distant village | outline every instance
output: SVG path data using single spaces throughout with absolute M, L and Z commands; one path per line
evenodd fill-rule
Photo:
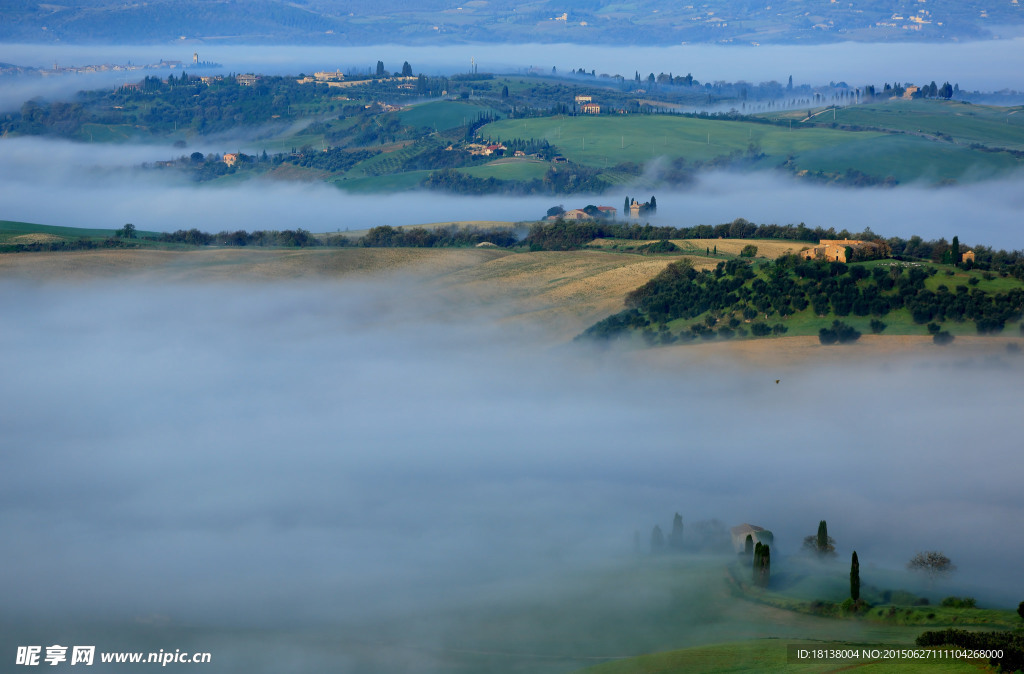
M 206 61 L 201 61 L 198 52 L 194 52 L 191 62 L 186 62 L 178 60 L 161 60 L 156 63 L 142 65 L 129 62 L 125 64 L 99 64 L 79 66 L 62 66 L 55 61 L 52 68 L 38 68 L 8 64 L 0 64 L 0 74 L 35 75 L 46 77 L 58 76 L 72 74 L 86 74 L 108 72 L 126 72 L 152 70 L 166 70 L 201 69 L 220 68 L 222 64 Z

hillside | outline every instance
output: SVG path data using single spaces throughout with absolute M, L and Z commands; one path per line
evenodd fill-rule
M 649 345 L 691 341 L 755 337 L 817 335 L 822 344 L 855 342 L 863 333 L 906 335 L 932 335 L 936 343 L 950 343 L 957 335 L 1010 333 L 1022 334 L 1021 319 L 1024 314 L 1024 284 L 1018 278 L 924 261 L 875 260 L 845 264 L 783 256 L 771 263 L 751 263 L 740 258 L 719 262 L 713 271 L 698 270 L 688 258 L 672 263 L 654 279 L 625 296 L 626 309 L 591 326 L 580 337 L 599 340 L 640 337 Z
M 1024 23 L 1017 6 L 1010 3 L 937 1 L 925 13 L 913 2 L 884 3 L 868 0 L 854 4 L 810 5 L 794 2 L 778 6 L 735 4 L 717 0 L 699 5 L 668 6 L 648 0 L 625 4 L 602 0 L 568 8 L 551 0 L 540 0 L 524 6 L 507 0 L 465 3 L 459 6 L 432 1 L 413 5 L 392 0 L 373 4 L 353 0 L 340 4 L 319 0 L 295 3 L 278 0 L 259 0 L 242 6 L 226 1 L 215 2 L 156 0 L 134 4 L 112 3 L 105 0 L 75 0 L 56 5 L 19 1 L 6 3 L 0 15 L 0 40 L 15 41 L 50 40 L 68 42 L 168 42 L 180 39 L 258 44 L 440 44 L 456 42 L 599 42 L 642 45 L 724 41 L 803 42 L 984 39 L 1002 24 Z

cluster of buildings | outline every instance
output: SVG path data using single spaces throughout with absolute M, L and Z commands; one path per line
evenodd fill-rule
M 828 240 L 819 240 L 819 245 L 801 251 L 799 255 L 806 260 L 816 259 L 825 261 L 846 263 L 851 261 L 851 254 L 858 260 L 882 259 L 889 257 L 890 252 L 887 244 L 883 241 L 868 241 L 848 239 Z M 960 253 L 960 260 L 954 261 L 956 263 L 975 261 L 975 253 L 971 250 L 967 250 Z

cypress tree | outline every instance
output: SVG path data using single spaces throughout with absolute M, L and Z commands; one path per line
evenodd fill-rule
M 672 531 L 669 538 L 669 547 L 676 551 L 681 551 L 683 546 L 683 521 L 681 516 L 679 513 L 675 513 Z
M 859 563 L 857 554 L 855 550 L 852 554 L 850 577 L 850 586 L 851 598 L 855 601 L 859 600 L 860 596 L 860 586 Z
M 958 236 L 953 236 L 950 252 L 951 261 L 954 266 L 959 266 L 961 259 L 960 248 L 959 243 Z
M 755 584 L 760 584 L 760 570 L 762 562 L 763 546 L 762 542 L 757 542 L 754 548 L 753 554 L 752 573 L 752 579 Z
M 655 525 L 651 533 L 650 546 L 652 554 L 658 554 L 664 552 L 664 537 L 659 525 Z
M 821 519 L 817 533 L 817 551 L 819 555 L 824 555 L 828 549 L 828 537 L 826 521 Z
M 770 577 L 770 545 L 763 545 L 762 550 L 761 562 L 760 585 L 765 588 L 769 583 Z
M 750 557 L 753 553 L 754 549 L 754 544 L 753 539 L 751 534 L 748 534 L 745 541 L 744 553 L 746 557 Z

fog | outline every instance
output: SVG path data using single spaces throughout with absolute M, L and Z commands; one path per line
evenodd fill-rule
M 554 344 L 541 329 L 499 327 L 497 308 L 469 309 L 412 278 L 370 284 L 166 286 L 141 278 L 83 287 L 0 283 L 4 319 L 0 348 L 8 357 L 0 389 L 5 469 L 0 475 L 0 529 L 7 543 L 0 584 L 5 590 L 0 622 L 18 621 L 18 643 L 65 643 L 88 625 L 116 625 L 99 649 L 129 642 L 134 630 L 160 625 L 158 648 L 178 647 L 188 625 L 209 636 L 221 671 L 314 671 L 276 664 L 273 648 L 296 650 L 296 639 L 342 624 L 336 635 L 388 641 L 394 649 L 451 645 L 454 616 L 481 615 L 499 622 L 511 607 L 572 596 L 622 607 L 621 616 L 666 610 L 654 584 L 616 590 L 589 580 L 635 567 L 632 536 L 681 512 L 688 527 L 703 519 L 760 524 L 774 530 L 773 566 L 781 567 L 825 518 L 842 559 L 857 549 L 865 583 L 883 587 L 917 550 L 942 549 L 960 570 L 935 592 L 968 590 L 988 605 L 1014 606 L 1024 594 L 1019 568 L 1024 542 L 1014 532 L 1019 522 L 1019 360 L 961 361 L 958 357 L 816 368 L 746 368 L 701 362 L 695 352 L 677 348 L 669 368 L 628 353 Z M 659 647 L 687 645 L 693 638 L 745 638 L 752 630 L 694 583 L 679 618 L 695 625 Z M 428 657 L 401 664 L 335 665 L 336 671 L 434 671 Z M 558 650 L 606 656 L 613 645 L 582 641 Z M 418 620 L 420 629 L 390 633 L 372 628 Z M 482 648 L 462 631 L 464 648 Z
M 716 45 L 700 44 L 658 47 L 559 44 L 545 45 L 470 44 L 439 47 L 384 45 L 345 48 L 270 46 L 255 47 L 193 44 L 114 46 L 39 45 L 3 44 L 5 62 L 50 69 L 55 61 L 62 66 L 113 63 L 155 63 L 162 59 L 190 62 L 194 50 L 201 60 L 220 63 L 224 68 L 209 72 L 259 72 L 269 74 L 295 74 L 323 69 L 368 70 L 380 59 L 390 71 L 399 70 L 403 61 L 409 61 L 417 72 L 444 74 L 469 71 L 471 58 L 478 64 L 481 72 L 516 73 L 535 67 L 548 74 L 553 66 L 562 73 L 579 68 L 629 77 L 634 73 L 690 73 L 701 82 L 727 81 L 784 82 L 792 74 L 795 84 L 824 85 L 831 81 L 844 81 L 855 87 L 892 81 L 906 82 L 955 81 L 964 90 L 1024 89 L 1024 74 L 1017 66 L 1024 58 L 1024 38 L 958 43 L 841 43 L 826 45 Z M 80 82 L 78 89 L 98 86 L 99 76 L 69 76 L 57 78 Z M 536 54 L 537 62 L 524 63 L 524 54 Z M 139 80 L 144 72 L 128 73 Z M 0 79 L 0 93 L 8 83 Z M 48 80 L 39 86 L 54 87 Z
M 355 230 L 386 224 L 393 226 L 471 220 L 529 221 L 543 217 L 550 206 L 561 204 L 568 209 L 593 203 L 620 207 L 626 194 L 647 199 L 654 192 L 660 205 L 652 224 L 683 226 L 728 222 L 741 217 L 757 223 L 798 223 L 861 232 L 866 226 L 884 236 L 960 237 L 967 245 L 983 244 L 1006 249 L 1024 248 L 1024 232 L 1019 215 L 1024 204 L 1024 175 L 937 189 L 915 185 L 892 188 L 847 188 L 819 186 L 772 173 L 703 173 L 695 184 L 685 189 L 660 189 L 646 184 L 603 195 L 556 195 L 468 197 L 429 192 L 411 192 L 388 196 L 349 193 L 322 183 L 290 183 L 255 180 L 224 186 L 196 185 L 174 171 L 136 170 L 141 164 L 194 151 L 162 146 L 79 144 L 65 141 L 19 138 L 0 141 L 0 201 L 4 219 L 54 225 L 115 229 L 131 221 L 139 230 L 157 231 L 196 228 L 206 231 L 304 228 L 314 232 Z M 218 151 L 218 146 L 209 144 L 202 151 Z

